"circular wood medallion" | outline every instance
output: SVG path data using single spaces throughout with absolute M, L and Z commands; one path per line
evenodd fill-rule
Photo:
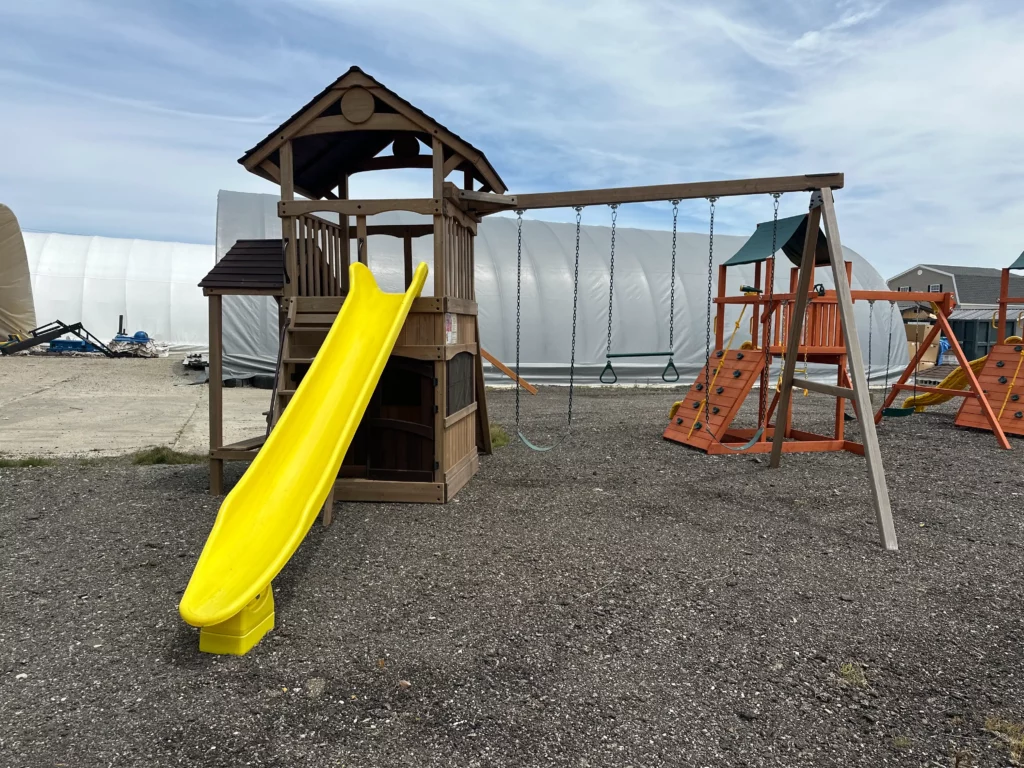
M 405 158 L 417 156 L 420 154 L 419 142 L 414 135 L 399 135 L 393 142 L 392 150 L 395 157 Z
M 370 92 L 360 87 L 350 88 L 341 98 L 341 111 L 343 116 L 352 123 L 362 123 L 369 119 L 374 113 L 374 98 Z

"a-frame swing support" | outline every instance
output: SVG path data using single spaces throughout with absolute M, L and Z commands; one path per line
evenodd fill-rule
M 451 188 L 444 191 L 472 213 L 481 216 L 505 210 L 585 206 L 780 193 L 811 192 L 812 198 L 795 299 L 787 340 L 787 349 L 777 413 L 788 414 L 792 387 L 812 389 L 852 399 L 859 413 L 872 413 L 866 374 L 855 324 L 851 288 L 843 259 L 832 191 L 844 186 L 844 174 L 811 174 L 803 176 L 781 177 L 515 195 L 493 195 Z M 795 379 L 799 344 L 813 276 L 817 233 L 823 219 L 829 259 L 835 282 L 839 312 L 851 372 L 852 388 L 827 386 Z M 874 422 L 865 418 L 862 422 L 864 452 L 880 541 L 887 550 L 898 549 L 885 475 Z M 774 430 L 770 467 L 779 467 L 787 429 Z
M 840 238 L 831 187 L 823 187 L 812 195 L 793 311 L 791 315 L 782 378 L 780 385 L 779 413 L 787 414 L 794 386 L 817 390 L 824 388 L 795 378 L 799 344 L 815 266 L 815 249 L 819 224 L 823 221 L 828 246 L 827 250 L 835 287 L 840 318 L 847 349 L 852 388 L 828 387 L 829 394 L 852 399 L 859 414 L 872 413 L 867 380 L 856 327 L 851 289 L 842 254 Z M 898 550 L 898 544 L 893 522 L 886 480 L 874 420 L 866 418 L 861 420 L 864 452 L 880 541 L 886 550 Z M 774 434 L 769 467 L 777 468 L 781 461 L 786 430 L 777 429 Z

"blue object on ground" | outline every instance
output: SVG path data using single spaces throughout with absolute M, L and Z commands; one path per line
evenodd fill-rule
M 101 352 L 99 348 L 81 339 L 55 339 L 49 342 L 49 352 Z

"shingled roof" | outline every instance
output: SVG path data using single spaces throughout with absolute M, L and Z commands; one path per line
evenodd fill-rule
M 922 264 L 921 266 L 952 275 L 955 279 L 957 303 L 964 304 L 997 305 L 1000 291 L 1001 269 L 993 268 L 935 264 Z M 1024 295 L 1024 278 L 1010 274 L 1010 296 Z
M 284 251 L 281 239 L 238 240 L 204 278 L 199 283 L 205 294 L 273 294 L 282 292 L 286 279 Z
M 329 85 L 238 160 L 246 169 L 272 182 L 279 183 L 279 147 L 287 141 L 292 140 L 295 190 L 312 199 L 334 198 L 333 189 L 344 175 L 362 171 L 390 168 L 431 167 L 430 145 L 436 137 L 444 146 L 444 160 L 456 163 L 446 171 L 464 170 L 481 183 L 483 190 L 502 194 L 508 189 L 483 152 L 355 66 Z M 343 100 L 348 91 L 359 91 L 355 112 L 345 112 L 346 104 Z M 380 156 L 381 152 L 393 144 L 393 155 Z M 429 148 L 426 154 L 420 154 L 417 141 Z

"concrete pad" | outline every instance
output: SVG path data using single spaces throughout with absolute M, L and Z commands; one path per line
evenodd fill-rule
M 181 358 L 143 359 L 115 359 L 83 357 L 15 356 L 0 359 L 0 454 L 11 456 L 100 456 L 121 455 L 159 444 L 187 452 L 207 452 L 209 444 L 208 409 L 208 385 L 193 383 L 196 374 L 189 375 L 181 364 Z M 225 443 L 256 436 L 265 430 L 265 418 L 261 413 L 269 408 L 270 391 L 247 388 L 225 389 Z

